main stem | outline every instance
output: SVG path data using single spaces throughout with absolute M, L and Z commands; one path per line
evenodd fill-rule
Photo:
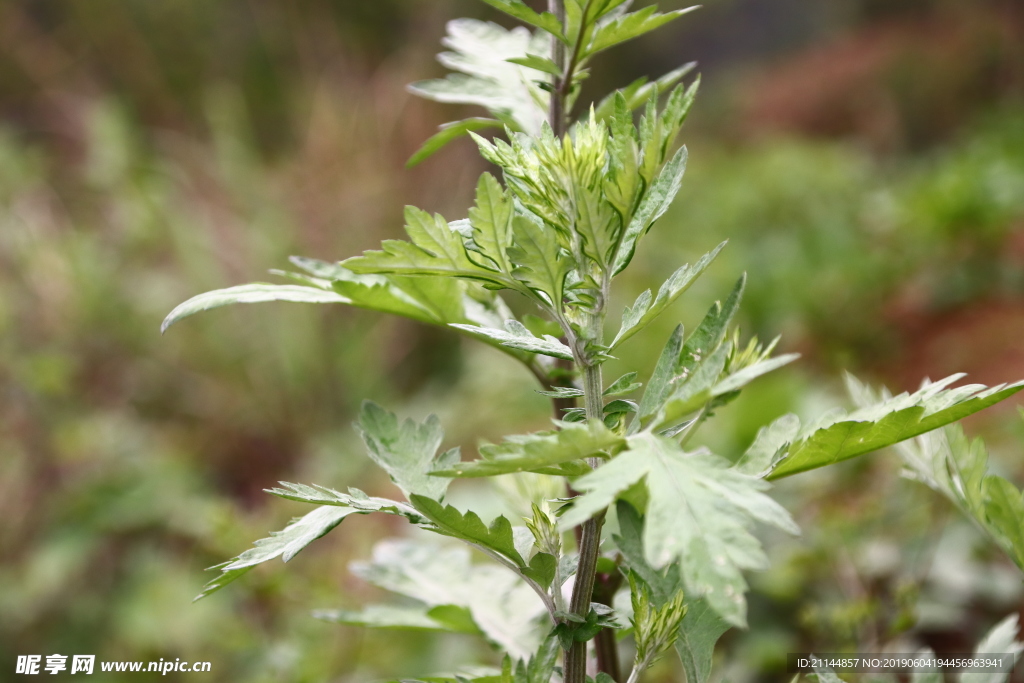
M 601 513 L 584 523 L 580 537 L 578 566 L 569 611 L 584 618 L 589 612 L 595 586 L 597 562 L 599 555 L 601 530 L 605 515 Z M 601 365 L 586 363 L 583 367 L 583 387 L 587 420 L 603 420 L 603 387 Z M 584 683 L 586 676 L 587 652 L 587 642 L 575 642 L 565 656 L 564 683 Z M 600 313 L 594 313 L 591 318 L 588 331 L 592 339 L 600 342 L 602 319 Z M 594 457 L 590 461 L 591 467 L 597 467 L 600 461 Z M 614 678 L 618 672 L 606 672 Z
M 584 523 L 578 533 L 579 561 L 570 604 L 570 612 L 583 617 L 589 613 L 596 577 L 596 569 L 599 552 L 601 529 L 605 517 L 601 514 Z M 551 43 L 551 58 L 560 73 L 552 84 L 549 109 L 549 124 L 556 138 L 562 138 L 567 131 L 566 98 L 572 75 L 566 71 L 567 60 L 566 45 L 552 36 Z M 588 419 L 603 420 L 603 385 L 600 365 L 583 365 L 583 384 L 586 415 Z M 563 683 L 585 683 L 587 664 L 587 642 L 575 642 L 564 657 Z M 564 27 L 566 17 L 564 0 L 548 0 L 548 9 Z M 598 310 L 592 317 L 588 330 L 592 338 L 601 341 L 602 314 Z M 618 667 L 616 658 L 603 657 L 605 661 L 616 661 L 614 670 Z M 617 680 L 618 670 L 606 671 Z M 595 468 L 600 462 L 596 459 L 591 459 L 590 465 Z M 561 406 L 556 403 L 556 414 L 560 413 Z

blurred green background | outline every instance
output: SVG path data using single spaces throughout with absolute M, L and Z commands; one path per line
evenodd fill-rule
M 189 602 L 209 577 L 201 570 L 236 554 L 304 508 L 261 493 L 282 478 L 388 494 L 391 483 L 365 459 L 349 423 L 361 400 L 371 397 L 403 415 L 440 414 L 451 446 L 544 426 L 549 408 L 529 379 L 501 354 L 439 330 L 352 309 L 279 304 L 218 309 L 158 334 L 160 320 L 177 302 L 209 289 L 256 280 L 294 254 L 338 260 L 400 234 L 405 203 L 462 218 L 483 160 L 462 140 L 411 171 L 403 163 L 438 124 L 465 113 L 411 97 L 404 84 L 443 73 L 432 59 L 448 18 L 505 19 L 472 0 L 6 0 L 0 3 L 0 589 L 0 680 L 13 680 L 17 654 L 92 653 L 105 660 L 211 660 L 213 674 L 169 675 L 164 680 L 273 681 L 368 681 L 440 671 L 495 656 L 470 636 L 364 631 L 312 619 L 315 607 L 352 607 L 385 597 L 346 571 L 382 537 L 405 532 L 389 518 L 355 517 L 285 566 L 275 562 L 201 603 Z M 731 243 L 704 279 L 661 322 L 631 340 L 612 369 L 648 371 L 671 327 L 680 319 L 692 326 L 744 269 L 750 274 L 742 328 L 805 354 L 798 367 L 764 380 L 717 420 L 712 444 L 731 458 L 742 452 L 763 422 L 789 410 L 813 415 L 841 401 L 842 370 L 902 391 L 961 370 L 988 384 L 1024 378 L 1024 7 L 1012 0 L 716 0 L 694 14 L 598 61 L 584 98 L 697 59 L 705 84 L 684 136 L 692 154 L 680 199 L 643 244 L 612 311 L 726 237 Z M 720 670 L 730 681 L 784 680 L 785 652 L 865 647 L 905 634 L 943 651 L 966 651 L 997 619 L 1024 606 L 1020 574 L 933 493 L 900 477 L 896 459 L 881 454 L 779 485 L 777 492 L 806 530 L 799 540 L 770 537 L 774 569 L 752 578 L 752 632 L 727 635 Z M 1024 482 L 1024 428 L 1012 405 L 991 410 L 965 426 L 988 439 L 997 471 Z M 681 680 L 669 658 L 650 673 L 650 680 Z

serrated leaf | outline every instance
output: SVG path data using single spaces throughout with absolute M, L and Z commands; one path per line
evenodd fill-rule
M 508 250 L 509 257 L 516 267 L 512 274 L 532 290 L 543 293 L 551 306 L 560 307 L 563 297 L 566 277 L 573 268 L 572 260 L 561 250 L 555 231 L 545 227 L 537 222 L 524 216 L 516 216 L 513 220 L 514 243 Z
M 648 498 L 643 537 L 644 557 L 651 567 L 657 569 L 679 562 L 685 586 L 690 595 L 704 597 L 715 611 L 732 625 L 745 626 L 746 605 L 743 596 L 746 586 L 740 570 L 763 568 L 767 561 L 758 541 L 751 534 L 749 528 L 756 519 L 794 533 L 799 531 L 788 512 L 763 493 L 766 488 L 761 480 L 730 469 L 728 462 L 705 451 L 685 452 L 675 441 L 649 433 L 629 437 L 628 448 L 611 461 L 575 481 L 572 486 L 583 493 L 560 519 L 559 529 L 570 529 L 611 505 L 620 494 L 641 481 L 645 482 Z
M 363 255 L 347 259 L 341 264 L 355 273 L 370 274 L 387 274 L 407 276 L 437 276 L 466 278 L 483 282 L 500 287 L 507 287 L 511 283 L 502 274 L 478 264 L 469 258 L 463 239 L 438 213 L 432 216 L 414 207 L 405 207 L 406 230 L 412 241 L 384 240 L 380 251 L 366 251 Z
M 358 421 L 354 425 L 363 440 L 370 458 L 386 471 L 411 502 L 411 496 L 418 495 L 440 500 L 447 489 L 448 480 L 428 475 L 436 467 L 444 468 L 458 461 L 459 455 L 456 449 L 447 452 L 435 461 L 435 456 L 442 441 L 444 433 L 436 416 L 432 415 L 419 425 L 409 418 L 400 423 L 396 415 L 369 401 L 364 401 Z
M 506 347 L 537 354 L 568 360 L 573 360 L 572 350 L 554 337 L 548 336 L 541 338 L 536 337 L 520 323 L 514 320 L 508 320 L 505 330 L 469 325 L 454 324 L 450 326 L 464 331 L 474 336 L 485 337 L 493 340 Z
M 673 20 L 698 8 L 697 6 L 665 13 L 657 13 L 657 6 L 649 6 L 637 11 L 624 14 L 609 21 L 603 22 L 595 30 L 593 39 L 586 51 L 586 55 L 592 55 L 626 41 L 633 39 L 658 28 Z
M 539 470 L 592 457 L 602 452 L 614 451 L 625 443 L 625 439 L 609 429 L 600 421 L 592 420 L 584 423 L 562 423 L 559 430 L 509 437 L 501 444 L 481 446 L 479 450 L 483 457 L 479 460 L 459 463 L 449 469 L 435 471 L 434 476 L 463 477 L 479 477 Z
M 526 583 L 505 568 L 491 563 L 472 563 L 467 548 L 445 546 L 401 540 L 388 540 L 375 545 L 372 561 L 353 563 L 352 572 L 374 585 L 413 599 L 431 607 L 451 605 L 468 609 L 476 625 L 490 640 L 515 657 L 525 658 L 537 650 L 542 632 L 537 620 L 547 612 L 540 599 Z
M 434 499 L 414 494 L 411 498 L 412 504 L 436 526 L 439 533 L 470 542 L 503 555 L 520 567 L 528 566 L 515 546 L 511 523 L 503 516 L 496 517 L 488 527 L 474 511 L 468 511 L 464 513 L 450 505 L 444 505 Z
M 684 145 L 664 167 L 643 197 L 640 204 L 623 234 L 613 263 L 612 274 L 617 275 L 629 264 L 635 252 L 637 242 L 668 209 L 680 188 L 687 161 L 687 150 Z
M 487 4 L 521 21 L 541 29 L 554 36 L 563 42 L 569 44 L 562 31 L 562 27 L 557 18 L 549 12 L 538 13 L 531 8 L 521 0 L 481 0 Z
M 1024 382 L 987 388 L 983 385 L 968 385 L 952 389 L 945 389 L 964 375 L 954 375 L 939 382 L 926 386 L 914 394 L 904 393 L 850 413 L 840 412 L 832 415 L 822 422 L 805 426 L 766 478 L 775 479 L 835 463 L 892 445 L 956 421 L 1005 399 L 1024 388 Z
M 609 201 L 609 187 L 589 187 L 577 185 L 574 188 L 576 215 L 573 227 L 581 239 L 583 252 L 604 272 L 614 255 L 622 229 L 620 212 Z M 629 200 L 632 200 L 632 193 L 629 193 Z
M 469 210 L 469 220 L 472 228 L 473 242 L 480 253 L 491 261 L 501 272 L 510 274 L 512 270 L 506 251 L 512 242 L 512 224 L 513 208 L 511 199 L 495 178 L 490 173 L 483 173 L 480 178 L 477 185 L 475 206 Z
M 727 242 L 722 242 L 713 250 L 702 257 L 692 266 L 686 264 L 675 271 L 660 287 L 657 296 L 651 301 L 650 289 L 641 294 L 632 307 L 627 307 L 622 316 L 622 324 L 609 349 L 614 349 L 653 320 L 693 284 L 716 257 Z
M 438 132 L 426 140 L 423 144 L 409 159 L 406 163 L 406 168 L 412 168 L 431 156 L 451 142 L 468 134 L 468 132 L 497 127 L 503 127 L 504 123 L 499 120 L 480 117 L 473 117 L 443 124 Z
M 161 326 L 161 334 L 175 322 L 199 312 L 235 303 L 257 303 L 273 301 L 282 301 L 312 303 L 352 303 L 349 299 L 335 292 L 314 287 L 297 285 L 279 285 L 254 283 L 210 291 L 193 297 L 174 308 L 166 317 Z
M 195 600 L 204 598 L 240 577 L 257 565 L 279 557 L 288 562 L 300 551 L 335 528 L 346 517 L 352 514 L 366 514 L 354 508 L 324 506 L 317 508 L 292 522 L 281 531 L 271 533 L 270 537 L 256 541 L 253 548 L 247 550 L 231 561 L 209 568 L 222 571 L 221 575 L 207 584 Z

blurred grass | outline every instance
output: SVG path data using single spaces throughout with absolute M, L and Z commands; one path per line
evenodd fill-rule
M 487 654 L 466 638 L 363 632 L 311 620 L 310 608 L 357 605 L 373 596 L 344 569 L 382 536 L 401 532 L 387 520 L 359 516 L 304 552 L 291 565 L 260 568 L 232 588 L 191 606 L 208 567 L 236 554 L 302 509 L 260 492 L 282 478 L 389 492 L 387 478 L 369 466 L 348 424 L 361 399 L 372 398 L 410 415 L 439 412 L 452 446 L 544 425 L 548 405 L 502 355 L 446 333 L 349 309 L 271 305 L 225 309 L 188 320 L 160 338 L 159 321 L 173 305 L 200 291 L 258 279 L 293 253 L 339 259 L 399 234 L 403 202 L 461 218 L 482 163 L 467 145 L 456 145 L 411 173 L 401 169 L 406 157 L 450 112 L 403 95 L 403 84 L 438 72 L 426 63 L 445 18 L 484 10 L 455 2 L 302 3 L 76 2 L 5 2 L 0 13 L 0 434 L 0 662 L 28 653 L 96 653 L 100 659 L 211 659 L 219 681 L 367 680 L 437 670 Z M 1024 377 L 1019 338 L 1024 325 L 1024 103 L 998 89 L 957 109 L 930 144 L 880 151 L 871 136 L 823 137 L 796 130 L 748 135 L 749 125 L 715 119 L 735 94 L 720 85 L 689 134 L 691 162 L 679 201 L 642 245 L 616 307 L 727 237 L 731 244 L 682 305 L 628 343 L 608 371 L 648 370 L 677 319 L 691 327 L 744 269 L 751 273 L 742 327 L 806 354 L 798 369 L 761 382 L 719 419 L 712 445 L 730 457 L 742 452 L 760 424 L 790 409 L 813 415 L 835 400 L 837 371 L 849 368 L 902 388 L 964 368 L 989 383 Z M 898 479 L 892 461 L 874 457 L 778 489 L 809 531 L 799 542 L 772 539 L 777 568 L 755 580 L 754 618 L 765 630 L 729 636 L 732 681 L 773 679 L 773 658 L 788 649 L 838 649 L 879 634 L 904 632 L 920 616 L 919 632 L 964 641 L 1021 601 L 1020 587 L 1003 589 L 1005 564 L 927 494 Z M 1020 427 L 998 427 L 1004 469 L 1021 481 Z M 671 69 L 677 45 L 640 56 Z M 851 556 L 857 575 L 842 575 L 835 560 Z M 929 563 L 935 540 L 949 561 Z M 608 80 L 630 76 L 628 59 Z M 1005 412 L 987 422 L 1010 424 Z

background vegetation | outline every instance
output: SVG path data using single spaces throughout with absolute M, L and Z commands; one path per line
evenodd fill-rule
M 391 529 L 387 520 L 361 516 L 296 559 L 288 571 L 266 566 L 217 596 L 191 606 L 206 577 L 201 570 L 236 554 L 298 510 L 260 492 L 282 478 L 387 492 L 388 480 L 368 467 L 349 424 L 362 398 L 376 399 L 405 414 L 439 413 L 453 445 L 545 424 L 548 404 L 500 353 L 441 331 L 350 309 L 285 305 L 229 308 L 195 318 L 159 337 L 162 315 L 193 293 L 256 279 L 294 253 L 339 260 L 400 234 L 404 203 L 456 216 L 464 211 L 483 163 L 468 142 L 459 142 L 412 171 L 404 161 L 453 111 L 408 96 L 403 85 L 442 72 L 430 59 L 449 17 L 504 20 L 470 0 L 283 1 L 203 0 L 9 0 L 0 6 L 0 516 L 0 678 L 12 677 L 17 654 L 94 653 L 101 659 L 209 659 L 217 681 L 364 681 L 448 668 L 479 646 L 469 637 L 363 631 L 313 620 L 311 609 L 362 605 L 375 591 L 346 570 Z M 725 417 L 731 428 L 719 452 L 742 453 L 758 423 L 789 410 L 818 413 L 822 404 L 841 402 L 840 370 L 901 390 L 960 370 L 989 385 L 1024 376 L 1024 13 L 1015 1 L 717 0 L 703 10 L 596 65 L 591 95 L 696 58 L 706 84 L 684 135 L 692 154 L 681 198 L 637 254 L 633 295 L 728 236 L 730 245 L 677 313 L 628 342 L 656 355 L 675 317 L 692 325 L 711 301 L 724 295 L 741 269 L 750 272 L 743 327 L 805 354 L 798 370 L 756 384 Z M 806 531 L 799 540 L 772 539 L 773 570 L 753 577 L 751 632 L 727 636 L 722 669 L 730 681 L 783 680 L 787 651 L 863 649 L 905 633 L 942 651 L 965 651 L 998 619 L 1024 606 L 1024 591 L 1015 568 L 930 490 L 900 478 L 897 459 L 880 455 L 786 483 L 776 489 Z M 986 435 L 997 471 L 1024 482 L 1024 427 L 1011 405 L 967 422 L 968 433 Z M 667 659 L 651 678 L 679 679 Z M 457 495 L 479 495 L 462 483 Z

